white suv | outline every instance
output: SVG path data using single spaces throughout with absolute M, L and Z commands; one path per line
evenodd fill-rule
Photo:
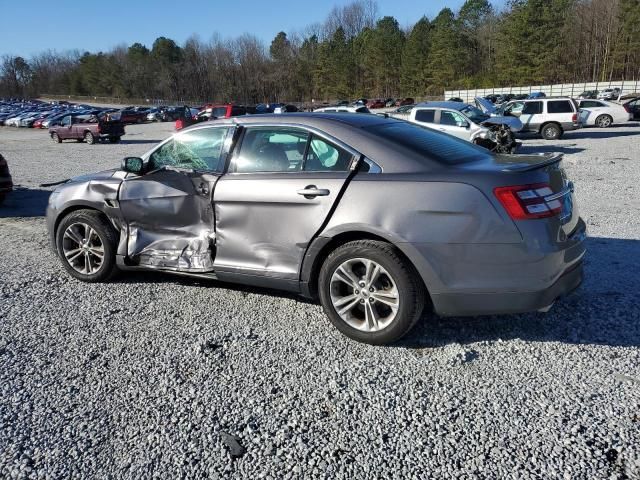
M 522 132 L 528 132 L 539 133 L 545 140 L 555 140 L 561 138 L 565 131 L 574 130 L 582 127 L 579 114 L 580 110 L 576 101 L 567 97 L 548 97 L 533 99 L 521 100 L 509 102 L 501 111 L 503 115 L 511 115 L 518 116 L 523 125 Z

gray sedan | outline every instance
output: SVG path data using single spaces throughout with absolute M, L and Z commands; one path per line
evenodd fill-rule
M 560 297 L 574 290 L 582 280 L 585 226 L 577 211 L 572 186 L 561 167 L 561 156 L 553 154 L 500 156 L 443 133 L 398 120 L 369 114 L 297 114 L 251 116 L 209 122 L 178 132 L 141 157 L 125 157 L 120 168 L 72 179 L 52 193 L 46 215 L 51 241 L 67 273 L 86 282 L 106 281 L 118 270 L 154 270 L 286 290 L 319 299 L 330 321 L 343 333 L 356 340 L 376 344 L 395 342 L 412 328 L 424 310 L 441 315 L 504 314 L 548 309 Z

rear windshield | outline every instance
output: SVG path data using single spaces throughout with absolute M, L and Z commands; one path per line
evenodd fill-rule
M 480 157 L 490 155 L 487 150 L 455 137 L 435 131 L 429 128 L 405 122 L 399 122 L 372 126 L 365 129 L 390 142 L 409 149 L 414 152 L 439 162 L 449 164 L 460 164 L 478 160 Z

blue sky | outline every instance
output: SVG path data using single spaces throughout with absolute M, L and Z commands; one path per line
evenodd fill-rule
M 118 44 L 140 42 L 150 47 L 157 36 L 167 36 L 181 44 L 195 32 L 203 40 L 209 40 L 214 32 L 225 38 L 251 33 L 268 43 L 280 31 L 298 31 L 310 24 L 324 20 L 334 5 L 349 4 L 351 0 L 158 0 L 96 0 L 83 1 L 59 0 L 55 2 L 0 0 L 0 55 L 7 54 L 29 56 L 49 49 L 60 51 L 75 49 L 93 51 L 108 50 Z M 393 15 L 403 27 L 413 24 L 424 14 L 432 18 L 445 6 L 457 11 L 465 0 L 378 0 L 380 15 Z

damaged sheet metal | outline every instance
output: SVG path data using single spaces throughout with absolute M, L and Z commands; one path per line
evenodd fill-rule
M 179 172 L 167 170 L 123 181 L 120 193 L 120 207 L 128 224 L 126 254 L 132 261 L 141 266 L 187 272 L 208 272 L 213 270 L 213 259 L 215 247 L 214 215 L 211 199 L 211 193 L 218 177 L 214 175 L 194 172 Z

